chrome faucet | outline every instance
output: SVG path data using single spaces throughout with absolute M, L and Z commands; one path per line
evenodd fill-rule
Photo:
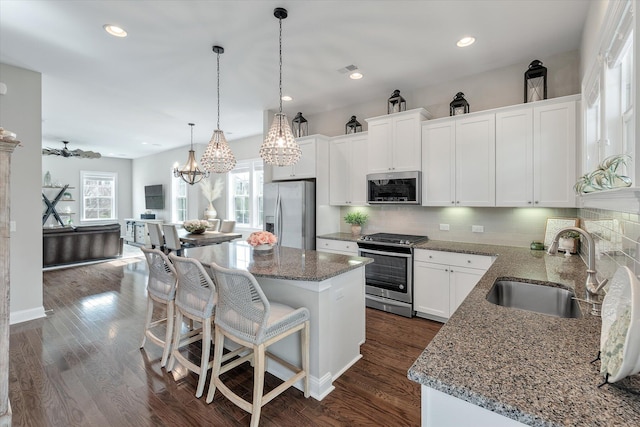
M 586 239 L 588 246 L 587 277 L 585 282 L 586 292 L 586 301 L 592 304 L 591 314 L 599 316 L 601 309 L 601 301 L 599 297 L 600 290 L 605 286 L 608 281 L 608 278 L 599 283 L 597 278 L 597 274 L 595 266 L 595 242 L 590 233 L 578 227 L 566 227 L 559 230 L 556 234 L 547 252 L 549 255 L 553 255 L 557 254 L 559 238 L 564 232 L 571 231 L 577 232 Z

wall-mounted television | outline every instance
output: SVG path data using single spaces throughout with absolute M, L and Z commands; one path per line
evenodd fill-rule
M 164 209 L 164 200 L 163 185 L 155 185 L 145 186 L 145 209 Z

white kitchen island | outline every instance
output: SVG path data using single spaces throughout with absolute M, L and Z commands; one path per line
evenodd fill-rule
M 333 381 L 361 358 L 360 347 L 365 341 L 365 309 L 364 266 L 373 261 L 367 258 L 280 247 L 275 247 L 271 254 L 259 255 L 245 242 L 234 242 L 211 246 L 186 249 L 185 256 L 197 258 L 207 267 L 213 262 L 223 267 L 248 270 L 255 276 L 269 300 L 284 303 L 294 307 L 307 307 L 310 312 L 310 394 L 320 401 L 334 389 Z M 299 364 L 299 335 L 295 334 L 270 347 L 271 352 L 294 364 Z M 269 359 L 267 366 L 267 371 L 283 380 L 292 374 L 281 365 Z M 296 387 L 302 389 L 301 381 Z

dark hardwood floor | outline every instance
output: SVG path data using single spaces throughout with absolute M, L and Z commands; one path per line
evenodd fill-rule
M 194 396 L 197 377 L 177 367 L 171 374 L 160 368 L 161 349 L 148 341 L 143 351 L 139 349 L 146 302 L 146 264 L 141 257 L 44 272 L 44 306 L 48 313 L 48 317 L 12 326 L 10 341 L 10 397 L 13 413 L 13 426 L 241 426 L 249 424 L 250 415 L 235 406 L 218 393 L 212 405 Z M 335 390 L 320 402 L 312 398 L 305 399 L 300 391 L 291 388 L 262 408 L 261 424 L 265 426 L 417 426 L 420 422 L 420 387 L 406 378 L 407 370 L 440 328 L 441 324 L 418 318 L 409 319 L 367 308 L 367 327 L 366 342 L 361 349 L 363 358 L 334 382 Z M 250 397 L 252 388 L 252 371 L 247 363 L 244 369 L 234 371 L 232 381 L 234 389 Z M 266 390 L 276 386 L 280 381 L 267 373 Z M 195 343 L 188 351 L 197 359 L 200 347 Z

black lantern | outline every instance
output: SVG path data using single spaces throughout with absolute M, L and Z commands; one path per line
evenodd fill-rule
M 450 116 L 455 116 L 470 113 L 470 108 L 469 104 L 464 97 L 464 93 L 458 92 L 455 96 L 453 100 L 450 104 Z
M 298 112 L 292 121 L 292 131 L 295 138 L 306 136 L 308 135 L 308 121 L 303 117 L 301 112 Z
M 354 134 L 360 132 L 362 132 L 362 125 L 356 120 L 356 116 L 351 116 L 350 120 L 346 123 L 345 128 L 345 134 Z
M 391 96 L 388 100 L 388 114 L 395 113 L 403 111 L 406 111 L 406 102 L 404 98 L 400 94 L 400 90 L 394 90 Z
M 535 60 L 530 63 L 527 71 L 524 74 L 524 103 L 531 102 L 547 99 L 547 68 L 543 66 L 541 61 Z

